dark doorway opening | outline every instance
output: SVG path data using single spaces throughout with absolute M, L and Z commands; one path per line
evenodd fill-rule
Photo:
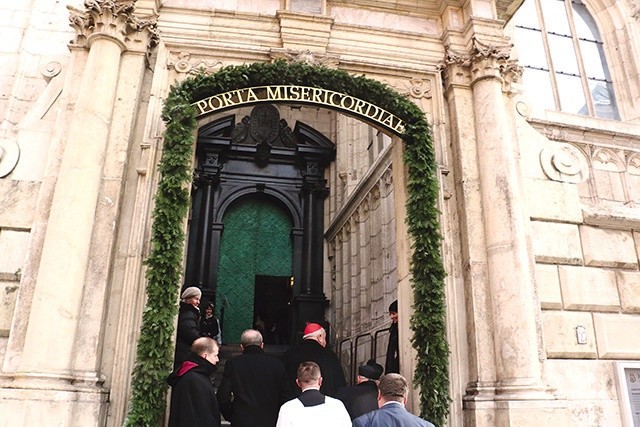
M 291 319 L 291 305 L 293 294 L 293 285 L 291 277 L 284 277 L 256 275 L 255 280 L 254 307 L 254 328 L 258 330 L 262 333 L 265 344 L 278 345 L 286 345 L 290 344 Z

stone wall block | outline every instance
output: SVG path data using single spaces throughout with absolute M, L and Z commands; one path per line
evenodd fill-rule
M 29 240 L 29 231 L 18 231 L 6 229 L 0 229 L 0 254 L 4 254 L 0 258 L 0 275 L 7 274 L 14 275 L 22 269 Z
M 282 47 L 286 49 L 317 52 L 325 52 L 330 38 L 333 19 L 327 17 L 316 15 L 298 14 L 279 10 L 277 14 L 280 20 L 280 29 L 282 41 Z
M 560 266 L 559 273 L 562 296 L 565 309 L 572 310 L 613 311 L 618 311 L 620 308 L 615 272 L 608 270 L 585 267 L 580 267 Z
M 631 315 L 615 314 L 593 313 L 593 319 L 597 342 L 598 352 L 600 358 L 615 359 L 639 359 L 640 357 L 640 323 L 640 317 Z
M 638 268 L 638 261 L 632 233 L 628 231 L 605 229 L 583 225 L 579 227 L 583 248 L 585 265 L 594 266 L 636 269 Z
M 12 319 L 19 288 L 19 282 L 0 282 L 0 337 L 7 337 L 10 331 Z
M 577 185 L 546 180 L 528 180 L 526 189 L 527 193 L 527 202 L 529 210 L 529 216 L 533 219 L 556 221 L 560 221 L 572 223 L 583 223 L 583 218 L 580 203 L 579 194 Z
M 0 179 L 0 228 L 10 226 L 11 228 L 28 229 L 32 226 L 37 205 L 38 191 L 41 183 L 28 181 L 14 181 L 10 179 Z
M 640 313 L 640 273 L 636 272 L 616 271 L 616 276 L 618 287 L 620 301 L 623 312 L 632 313 Z
M 552 358 L 561 358 L 592 359 L 596 358 L 596 343 L 591 314 L 578 312 L 544 311 L 542 315 L 544 341 L 547 357 Z M 579 326 L 584 326 L 586 334 L 586 344 L 578 344 L 576 328 Z
M 539 299 L 542 309 L 562 309 L 563 307 L 561 291 L 558 271 L 558 267 L 555 265 L 537 264 L 535 267 L 535 275 Z
M 555 223 L 536 221 L 532 221 L 532 239 L 535 258 L 537 262 L 550 264 L 557 263 L 562 264 L 579 265 L 583 264 L 582 251 L 578 226 L 571 224 Z

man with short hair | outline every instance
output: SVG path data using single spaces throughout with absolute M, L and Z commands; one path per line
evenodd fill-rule
M 319 391 L 323 380 L 320 367 L 315 362 L 307 361 L 301 363 L 298 368 L 296 382 L 302 391 L 300 396 L 285 403 L 280 409 L 276 427 L 351 427 L 351 420 L 347 411 L 342 403 L 338 400 L 324 395 Z
M 325 329 L 320 325 L 316 323 L 310 323 L 305 327 L 302 343 L 298 346 L 290 349 L 285 353 L 284 358 L 286 368 L 292 390 L 297 394 L 298 388 L 296 384 L 297 370 L 301 362 L 312 361 L 319 365 L 323 376 L 322 388 L 319 390 L 326 395 L 335 397 L 336 391 L 347 384 L 339 361 L 335 353 L 326 347 L 327 343 Z
M 408 384 L 406 379 L 398 374 L 392 373 L 384 376 L 380 379 L 378 386 L 378 403 L 380 408 L 374 411 L 363 415 L 353 420 L 353 427 L 434 427 L 433 424 L 418 417 L 412 414 L 405 409 L 405 405 L 408 397 Z
M 205 427 L 220 426 L 220 414 L 216 399 L 214 387 L 210 379 L 215 369 L 215 365 L 218 361 L 218 345 L 214 339 L 207 337 L 202 337 L 195 340 L 191 347 L 191 353 L 178 369 L 167 378 L 167 382 L 172 388 L 168 427 Z
M 262 334 L 258 330 L 248 329 L 241 334 L 241 347 L 244 353 L 227 361 L 225 365 L 222 380 L 217 393 L 218 402 L 223 416 L 230 422 L 233 427 L 273 427 L 276 423 L 280 406 L 285 402 L 293 397 L 287 382 L 285 367 L 281 361 L 266 354 L 263 349 L 264 345 Z
M 383 373 L 383 367 L 372 359 L 358 368 L 357 384 L 353 386 L 345 386 L 338 390 L 336 397 L 343 402 L 352 420 L 371 411 L 378 409 L 378 392 L 377 381 Z

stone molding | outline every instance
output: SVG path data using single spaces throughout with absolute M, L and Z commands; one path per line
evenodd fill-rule
M 159 33 L 157 27 L 157 15 L 151 15 L 139 18 L 135 14 L 135 0 L 84 0 L 85 9 L 81 10 L 68 5 L 70 25 L 76 30 L 76 36 L 70 43 L 70 47 L 81 48 L 86 48 L 90 47 L 92 39 L 100 37 L 106 37 L 116 41 L 121 46 L 122 50 L 147 53 L 151 49 L 156 46 L 159 41 Z
M 512 44 L 501 44 L 487 43 L 474 36 L 472 40 L 472 47 L 466 52 L 462 52 L 455 49 L 450 45 L 445 45 L 445 57 L 439 65 L 446 87 L 458 85 L 470 86 L 480 80 L 488 78 L 498 78 L 503 84 L 503 92 L 510 92 L 512 83 L 519 81 L 523 71 L 522 67 L 517 64 L 517 60 L 511 58 Z

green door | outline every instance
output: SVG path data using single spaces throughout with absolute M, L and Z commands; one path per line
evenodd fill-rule
M 223 340 L 225 344 L 238 343 L 243 330 L 253 327 L 254 311 L 254 299 L 256 283 L 256 276 L 292 276 L 292 226 L 290 218 L 280 207 L 270 201 L 260 198 L 248 198 L 233 205 L 225 214 L 223 220 L 224 227 L 221 238 L 217 282 L 217 306 L 221 308 L 226 301 L 223 323 Z

